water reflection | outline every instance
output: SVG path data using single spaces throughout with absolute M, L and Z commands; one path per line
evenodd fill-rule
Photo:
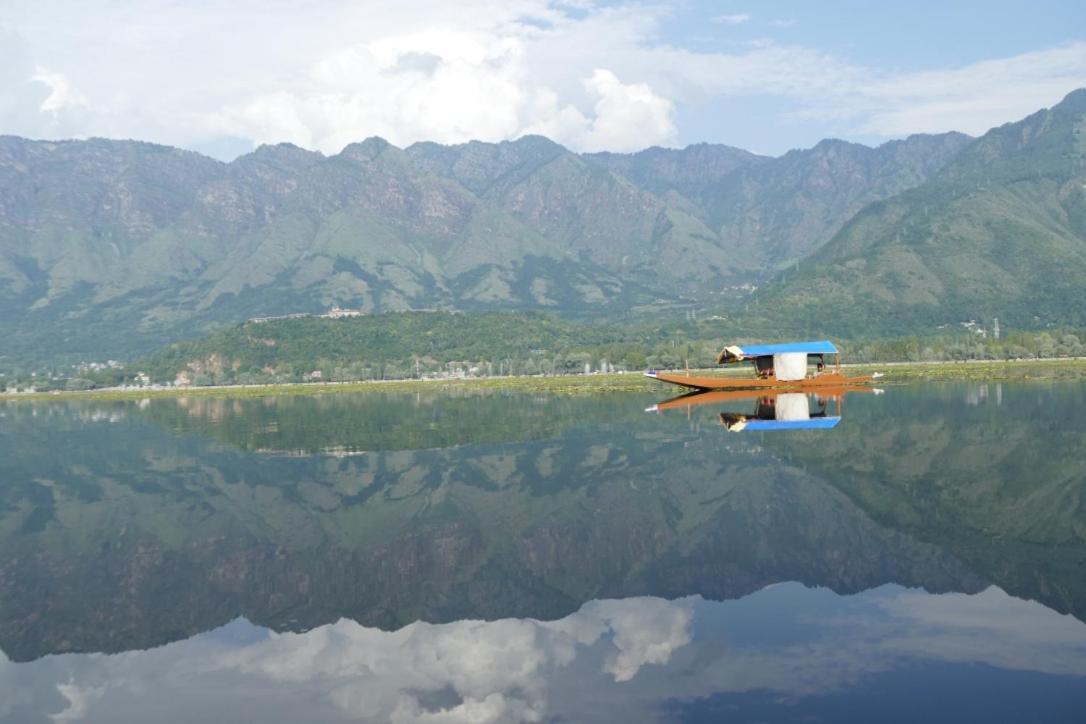
M 965 664 L 1048 676 L 1013 682 L 1020 692 L 1055 686 L 1052 701 L 1067 701 L 1063 676 L 1082 690 L 1082 635 L 1086 606 L 1086 453 L 1079 444 L 1086 430 L 1086 385 L 1040 386 L 894 388 L 885 395 L 849 394 L 847 415 L 827 399 L 827 417 L 840 417 L 831 436 L 812 430 L 762 434 L 748 423 L 744 435 L 721 434 L 721 403 L 761 420 L 759 398 L 681 405 L 687 414 L 645 415 L 646 395 L 360 395 L 308 398 L 154 400 L 140 403 L 9 404 L 0 407 L 0 646 L 0 686 L 21 694 L 0 699 L 0 719 L 51 713 L 73 721 L 84 704 L 94 720 L 134 719 L 173 690 L 191 718 L 299 720 L 288 699 L 321 700 L 328 721 L 365 711 L 371 719 L 423 719 L 439 711 L 486 720 L 590 718 L 573 712 L 641 712 L 637 718 L 716 718 L 737 708 L 766 718 L 773 696 L 860 700 L 865 687 L 889 687 L 908 668 L 969 678 Z M 427 667 L 468 663 L 472 672 L 495 673 L 491 683 Z M 804 400 L 810 419 L 821 413 L 819 400 Z M 181 690 L 208 689 L 202 704 Z
M 413 623 L 391 633 L 343 619 L 303 633 L 276 634 L 241 620 L 189 640 L 149 651 L 103 656 L 59 656 L 20 666 L 0 661 L 0 682 L 15 695 L 0 702 L 0 716 L 23 721 L 188 721 L 205 718 L 271 721 L 622 721 L 705 720 L 752 709 L 861 721 L 894 719 L 885 702 L 851 701 L 849 716 L 833 716 L 840 693 L 871 685 L 890 695 L 907 696 L 896 678 L 928 669 L 972 693 L 983 686 L 984 696 L 969 702 L 969 712 L 980 718 L 1068 721 L 1086 700 L 1086 627 L 1034 603 L 1020 601 L 993 587 L 974 595 L 934 595 L 887 585 L 842 601 L 827 591 L 783 583 L 737 601 L 713 602 L 692 596 L 672 601 L 655 598 L 592 601 L 555 622 L 526 619 L 470 620 L 444 624 Z M 925 694 L 937 715 L 954 701 L 933 685 Z M 1006 671 L 1019 672 L 1014 687 L 998 687 Z
M 881 394 L 883 389 L 857 385 L 824 388 L 812 392 L 740 390 L 708 391 L 691 392 L 650 406 L 647 412 L 663 412 L 669 410 L 689 410 L 699 406 L 728 407 L 719 413 L 719 423 L 731 432 L 748 431 L 780 431 L 834 429 L 841 420 L 845 395 L 851 392 Z M 734 409 L 737 405 L 746 410 L 741 412 Z

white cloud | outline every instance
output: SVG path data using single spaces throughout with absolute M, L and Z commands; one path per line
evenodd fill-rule
M 325 0 L 310 5 L 244 0 L 223 5 L 150 0 L 144 3 L 81 4 L 47 0 L 16 0 L 4 11 L 8 31 L 0 37 L 0 100 L 0 132 L 42 137 L 95 135 L 139 138 L 185 146 L 204 145 L 223 138 L 292 142 L 330 152 L 374 134 L 403 146 L 422 139 L 449 142 L 510 139 L 528 133 L 543 133 L 578 150 L 625 150 L 680 142 L 682 112 L 714 99 L 767 96 L 786 100 L 792 111 L 771 119 L 783 124 L 766 136 L 817 123 L 825 134 L 884 138 L 955 129 L 973 133 L 1023 116 L 1086 83 L 1086 44 L 1080 43 L 945 69 L 916 72 L 865 67 L 817 48 L 760 41 L 729 52 L 688 50 L 660 37 L 668 4 L 601 5 L 540 0 L 475 0 L 459 3 L 419 0 L 390 3 Z M 749 22 L 748 12 L 716 17 L 720 23 Z M 769 22 L 781 28 L 793 23 L 786 19 Z
M 717 16 L 713 18 L 714 22 L 725 24 L 734 25 L 742 24 L 750 20 L 751 16 L 746 13 L 739 13 L 737 14 L 729 14 Z
M 595 69 L 591 75 L 583 80 L 584 87 L 593 101 L 592 114 L 585 115 L 572 105 L 560 106 L 556 95 L 549 91 L 535 98 L 535 116 L 540 118 L 516 135 L 533 133 L 547 136 L 580 150 L 589 151 L 609 150 L 616 151 L 635 151 L 650 145 L 670 145 L 676 142 L 677 130 L 674 120 L 674 103 L 658 95 L 646 84 L 624 84 L 611 70 Z
M 277 90 L 228 107 L 205 118 L 206 127 L 213 133 L 252 138 L 259 142 L 290 141 L 332 153 L 368 135 L 379 135 L 401 146 L 421 139 L 456 144 L 474 139 L 498 141 L 538 132 L 581 150 L 642 148 L 646 144 L 675 142 L 674 106 L 645 83 L 625 83 L 611 70 L 595 68 L 583 77 L 585 111 L 547 85 L 534 81 L 525 62 L 527 38 L 516 35 L 432 29 L 422 32 L 384 38 L 332 51 L 311 66 L 307 81 L 294 90 Z
M 936 132 L 954 129 L 976 135 L 1003 123 L 1021 118 L 1031 112 L 1050 105 L 1075 88 L 1086 86 L 1086 42 L 1075 42 L 1056 48 L 1005 58 L 980 62 L 954 69 L 899 74 L 893 77 L 881 78 L 858 91 L 849 101 L 860 130 L 886 136 L 895 136 L 921 132 Z
M 69 81 L 63 74 L 55 72 L 43 67 L 38 66 L 30 80 L 42 83 L 49 88 L 49 94 L 44 99 L 39 107 L 41 111 L 56 113 L 70 108 L 85 107 L 87 103 L 86 98 L 72 87 Z

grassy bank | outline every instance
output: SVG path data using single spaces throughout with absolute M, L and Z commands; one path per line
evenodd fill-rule
M 92 400 L 141 399 L 168 397 L 253 397 L 291 395 L 315 395 L 363 392 L 404 392 L 501 389 L 560 394 L 580 394 L 606 392 L 668 391 L 669 387 L 648 379 L 637 373 L 617 374 L 498 377 L 446 380 L 407 380 L 346 383 L 319 383 L 153 389 L 107 389 L 84 391 L 0 394 L 0 401 L 88 399 Z M 1086 379 L 1086 358 L 1067 359 L 913 363 L 885 363 L 847 365 L 851 374 L 882 373 L 878 381 L 879 386 L 928 381 L 990 381 Z
M 542 377 L 498 377 L 440 380 L 400 380 L 341 383 L 304 383 L 194 387 L 159 389 L 110 389 L 32 393 L 0 394 L 0 401 L 25 400 L 61 400 L 84 399 L 96 400 L 174 398 L 179 397 L 254 397 L 292 395 L 316 395 L 367 392 L 409 392 L 432 391 L 508 389 L 564 394 L 615 391 L 641 391 L 649 389 L 652 383 L 639 373 L 601 375 L 562 375 Z
M 994 381 L 1075 379 L 1086 379 L 1086 358 L 1056 358 L 1000 361 L 983 360 L 955 362 L 910 363 L 880 363 L 848 365 L 850 372 L 867 373 L 881 372 L 885 376 L 879 379 L 879 384 L 898 384 L 923 381 L 975 381 L 979 382 Z

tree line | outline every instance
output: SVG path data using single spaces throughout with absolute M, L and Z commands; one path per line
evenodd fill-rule
M 0 385 L 10 390 L 79 390 L 131 385 L 156 384 L 218 385 L 387 380 L 444 377 L 481 377 L 503 375 L 549 375 L 709 367 L 723 343 L 775 339 L 737 334 L 725 320 L 685 320 L 677 324 L 579 323 L 542 313 L 495 313 L 407 312 L 342 319 L 303 318 L 237 325 L 198 340 L 176 343 L 145 360 L 106 369 L 55 368 L 5 376 Z M 970 329 L 957 329 L 933 335 L 838 340 L 847 362 L 987 360 L 1086 356 L 1083 333 L 1075 330 L 1024 331 L 1008 330 L 999 340 Z

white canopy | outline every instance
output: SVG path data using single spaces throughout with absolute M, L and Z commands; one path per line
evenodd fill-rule
M 790 352 L 788 353 L 780 353 L 774 355 L 774 373 L 777 380 L 786 381 L 790 381 L 801 380 L 805 378 L 807 373 L 807 352 Z

